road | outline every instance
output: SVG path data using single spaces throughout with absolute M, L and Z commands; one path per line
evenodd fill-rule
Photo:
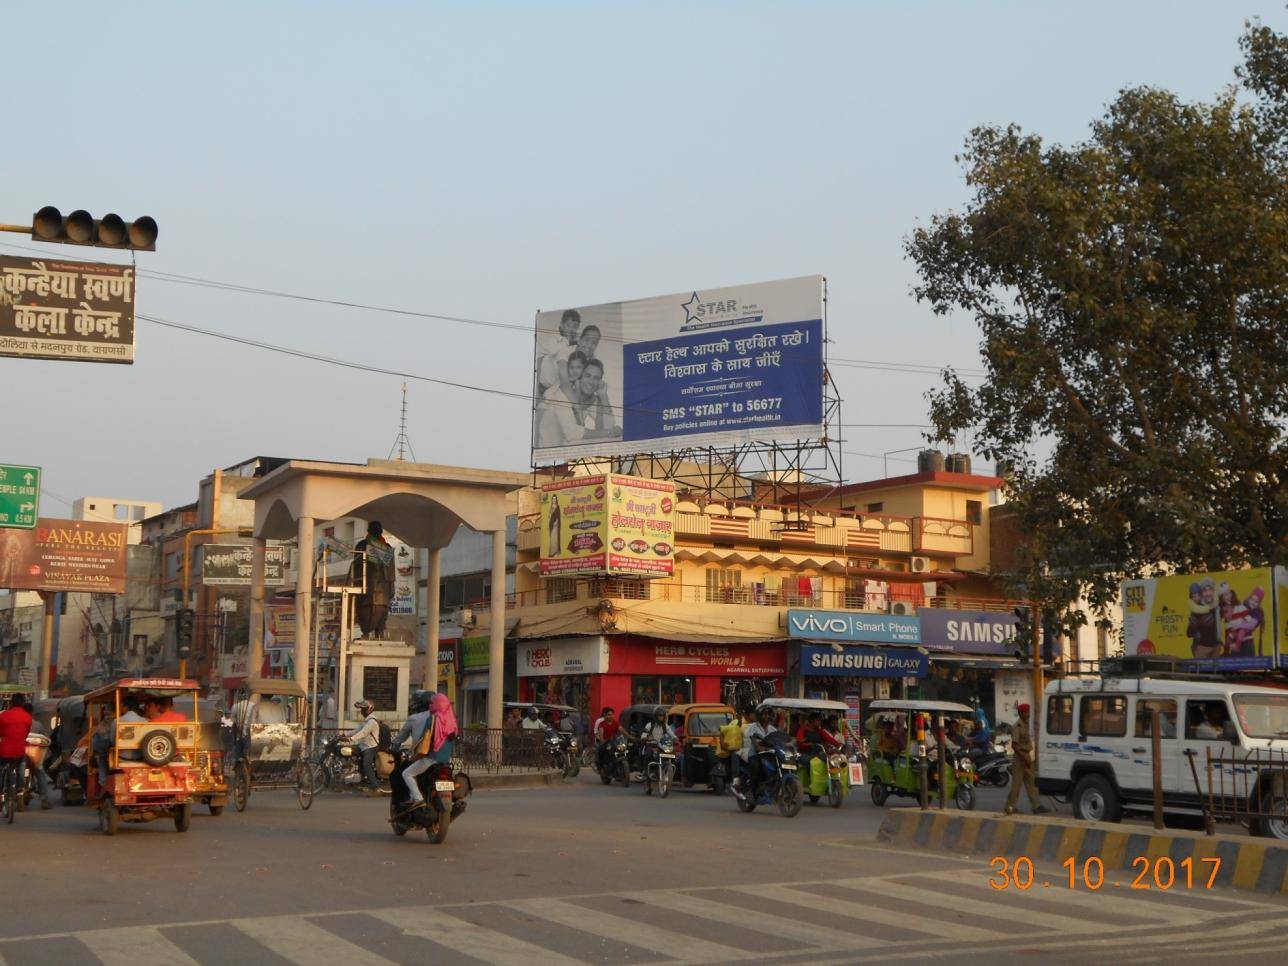
M 478 792 L 442 847 L 414 833 L 399 839 L 388 830 L 385 800 L 323 795 L 304 813 L 290 793 L 255 793 L 246 813 L 195 817 L 190 832 L 180 836 L 167 821 L 124 828 L 114 839 L 99 834 L 93 813 L 78 809 L 28 812 L 0 830 L 5 902 L 0 913 L 0 964 L 282 964 L 493 963 L 497 964 L 695 962 L 817 963 L 949 959 L 956 963 L 1026 961 L 1180 961 L 1249 952 L 1282 942 L 1288 929 L 1288 901 L 1231 891 L 1133 892 L 1121 886 L 1096 893 L 1067 891 L 1058 869 L 1039 869 L 1038 883 L 1026 892 L 993 890 L 985 861 L 891 850 L 874 842 L 883 812 L 859 793 L 839 810 L 808 806 L 791 821 L 769 808 L 741 815 L 730 798 L 677 789 L 666 801 L 647 798 L 640 789 L 603 788 L 592 773 L 559 788 Z M 981 806 L 997 807 L 998 792 L 989 791 Z

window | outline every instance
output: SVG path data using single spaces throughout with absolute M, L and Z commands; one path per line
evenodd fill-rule
M 544 581 L 547 604 L 559 603 L 574 600 L 577 596 L 577 581 L 573 578 L 550 578 Z
M 130 650 L 130 654 L 135 655 L 146 652 L 147 644 L 147 635 L 133 635 Z
M 1186 703 L 1186 738 L 1192 740 L 1228 740 L 1236 735 L 1225 700 L 1191 700 Z
M 1126 736 L 1127 700 L 1123 696 L 1083 696 L 1081 708 L 1080 733 L 1086 736 L 1121 737 Z
M 1242 729 L 1249 737 L 1268 738 L 1281 738 L 1288 734 L 1288 694 L 1276 695 L 1249 694 L 1235 695 L 1234 702 Z
M 604 581 L 598 588 L 599 593 L 594 595 L 612 598 L 639 600 L 648 600 L 651 596 L 651 580 L 614 579 Z
M 1109 630 L 1105 627 L 1096 627 L 1097 651 L 1097 656 L 1099 660 L 1103 660 L 1109 656 Z
M 665 677 L 647 676 L 649 677 L 636 676 L 631 679 L 633 704 L 683 704 L 692 702 L 692 678 L 669 676 Z
M 1152 715 L 1154 711 L 1159 711 L 1161 726 L 1160 731 L 1163 738 L 1176 738 L 1177 706 L 1176 701 L 1168 699 L 1137 700 L 1134 737 L 1152 737 Z
M 741 571 L 733 568 L 707 568 L 705 572 L 707 602 L 732 602 L 737 595 L 736 591 L 741 585 Z
M 1072 733 L 1073 719 L 1073 697 L 1068 695 L 1054 695 L 1048 698 L 1047 721 L 1045 730 L 1047 734 L 1067 735 Z
M 876 502 L 867 504 L 866 513 L 878 514 L 883 512 L 883 502 Z
M 982 525 L 982 502 L 974 500 L 966 500 L 966 518 L 968 523 L 975 525 Z

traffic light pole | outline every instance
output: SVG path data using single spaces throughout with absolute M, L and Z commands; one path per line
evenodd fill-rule
M 1031 719 L 1029 727 L 1033 750 L 1033 766 L 1035 774 L 1038 769 L 1038 762 L 1040 743 L 1038 726 L 1041 721 L 1040 715 L 1043 704 L 1043 691 L 1044 687 L 1042 657 L 1042 622 L 1039 616 L 1041 612 L 1037 610 L 1036 605 L 1031 605 L 1032 627 L 1031 631 L 1032 678 L 1034 696 L 1031 705 Z

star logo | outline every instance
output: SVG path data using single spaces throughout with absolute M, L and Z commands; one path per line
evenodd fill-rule
M 701 301 L 698 293 L 694 291 L 690 300 L 682 305 L 686 313 L 685 325 L 689 324 L 693 322 L 698 321 L 699 317 L 697 313 L 697 309 Z

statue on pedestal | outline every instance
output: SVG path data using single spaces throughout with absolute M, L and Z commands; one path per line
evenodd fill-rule
M 365 590 L 357 599 L 357 623 L 364 637 L 383 638 L 390 607 L 394 596 L 395 568 L 394 548 L 384 539 L 382 523 L 371 521 L 368 525 L 366 538 L 356 544 L 353 565 L 354 583 L 360 583 L 365 575 Z

